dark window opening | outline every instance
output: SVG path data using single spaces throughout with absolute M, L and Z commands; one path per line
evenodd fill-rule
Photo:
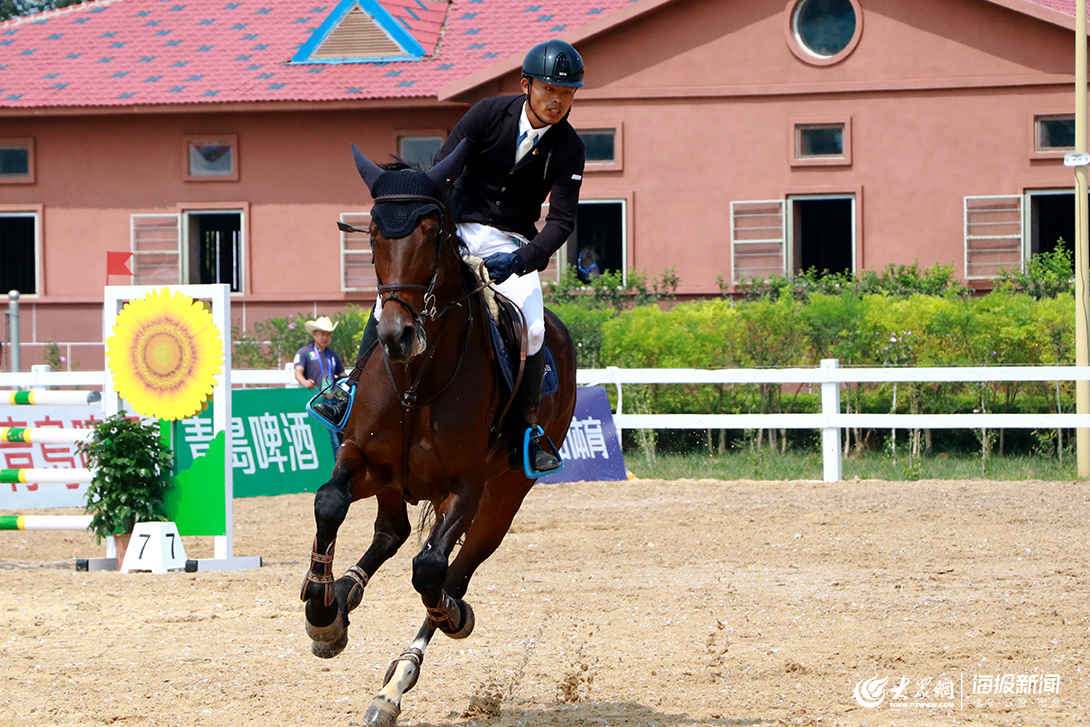
M 1073 114 L 1068 116 L 1037 117 L 1037 151 L 1073 149 L 1075 145 L 1075 122 Z
M 854 227 L 853 222 L 853 198 L 836 198 L 832 199 L 796 199 L 792 201 L 793 227 L 793 273 L 814 269 L 820 274 L 853 272 Z
M 9 146 L 0 148 L 0 177 L 28 177 L 30 173 L 30 160 L 29 146 Z
M 435 159 L 442 147 L 444 139 L 440 136 L 403 136 L 398 138 L 398 156 L 404 161 L 412 166 L 427 169 L 433 166 Z
M 616 161 L 615 138 L 615 129 L 603 129 L 601 130 L 582 130 L 577 131 L 585 146 L 585 159 L 587 163 L 610 163 Z
M 838 124 L 834 125 L 814 126 L 798 126 L 797 131 L 798 135 L 796 147 L 797 151 L 796 158 L 825 157 L 844 157 L 844 124 Z
M 1030 231 L 1031 243 L 1030 247 L 1032 255 L 1053 252 L 1062 238 L 1065 249 L 1073 255 L 1075 236 L 1075 197 L 1074 193 L 1062 194 L 1030 194 Z
M 585 202 L 579 204 L 575 228 L 568 245 L 568 263 L 583 271 L 580 275 L 585 281 L 607 271 L 624 273 L 624 203 L 617 202 Z
M 13 289 L 23 294 L 36 294 L 35 227 L 35 220 L 34 216 L 20 215 L 18 216 L 0 216 L 0 293 L 5 294 Z
M 191 212 L 187 214 L 189 222 L 189 284 L 205 284 L 228 283 L 232 292 L 241 292 L 241 213 L 195 213 Z
M 818 56 L 831 57 L 845 49 L 854 35 L 857 21 L 854 8 L 849 0 L 801 0 L 795 10 L 795 27 L 800 41 L 809 50 Z

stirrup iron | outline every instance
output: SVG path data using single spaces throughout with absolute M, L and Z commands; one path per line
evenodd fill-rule
M 564 465 L 560 457 L 558 449 L 552 441 L 544 432 L 540 425 L 534 425 L 526 429 L 524 433 L 522 447 L 522 456 L 524 472 L 527 478 L 534 479 L 562 470 Z M 548 442 L 549 446 L 556 458 L 560 463 L 557 467 L 542 471 L 537 471 L 532 468 L 529 453 L 529 445 L 532 440 L 540 442 L 541 437 Z

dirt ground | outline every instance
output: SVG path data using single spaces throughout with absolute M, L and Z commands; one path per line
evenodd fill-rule
M 751 482 L 634 480 L 625 482 L 537 485 L 503 546 L 478 572 L 468 596 L 476 611 L 477 631 L 463 642 L 436 635 L 425 658 L 421 681 L 405 698 L 400 725 L 526 727 L 687 727 L 753 725 L 1061 725 L 1090 718 L 1090 608 L 1090 484 L 1068 482 Z M 311 656 L 298 594 L 313 535 L 312 494 L 236 500 L 235 554 L 263 556 L 261 569 L 228 573 L 152 573 L 76 572 L 75 558 L 102 556 L 105 548 L 84 533 L 0 531 L 0 725 L 216 725 L 359 725 L 390 661 L 410 642 L 424 614 L 408 578 L 416 536 L 373 579 L 351 625 L 349 647 L 333 661 Z M 353 563 L 371 540 L 373 504 L 355 504 L 338 542 L 337 573 Z M 189 557 L 211 557 L 211 538 L 185 538 Z

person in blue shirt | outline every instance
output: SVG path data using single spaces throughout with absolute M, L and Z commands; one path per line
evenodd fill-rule
M 347 375 L 344 364 L 336 352 L 329 347 L 333 332 L 337 326 L 329 317 L 324 316 L 304 322 L 304 329 L 311 334 L 313 341 L 296 352 L 294 360 L 295 377 L 299 384 L 305 388 L 321 390 L 330 383 Z M 340 443 L 338 434 L 331 431 L 331 441 L 335 453 Z

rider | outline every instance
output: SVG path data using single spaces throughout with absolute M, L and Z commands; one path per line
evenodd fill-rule
M 496 288 L 521 308 L 528 326 L 527 356 L 520 396 L 528 427 L 536 422 L 545 364 L 543 347 L 545 331 L 544 308 L 539 273 L 573 231 L 585 159 L 584 144 L 567 120 L 577 89 L 583 86 L 584 64 L 578 52 L 567 42 L 554 39 L 533 47 L 522 62 L 521 94 L 487 98 L 474 105 L 453 129 L 437 157 L 437 162 L 452 152 L 463 138 L 468 141 L 468 154 L 462 173 L 453 183 L 452 202 L 459 233 L 471 254 L 482 258 Z M 541 448 L 534 437 L 529 440 L 528 456 L 534 472 L 546 472 L 560 467 L 559 458 Z M 360 357 L 369 353 L 377 341 L 373 314 L 361 342 Z M 551 203 L 545 225 L 539 234 L 536 228 L 546 196 Z M 328 418 L 339 422 L 338 412 L 331 412 Z

